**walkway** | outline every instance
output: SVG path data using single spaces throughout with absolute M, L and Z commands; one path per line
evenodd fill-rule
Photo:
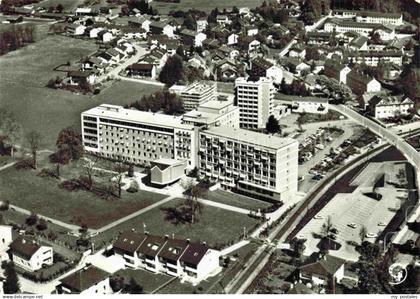
M 246 209 L 233 206 L 208 200 L 200 198 L 198 201 L 206 205 L 211 206 L 212 206 L 226 210 L 239 213 L 248 215 L 251 211 Z
M 175 196 L 169 196 L 153 204 L 146 207 L 145 208 L 131 214 L 117 220 L 96 230 L 90 230 L 94 233 L 102 233 L 120 224 L 138 216 L 147 212 L 174 199 L 177 197 Z

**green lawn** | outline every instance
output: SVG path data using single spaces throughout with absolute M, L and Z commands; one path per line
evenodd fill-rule
M 180 224 L 176 225 L 169 222 L 164 219 L 165 213 L 160 209 L 163 207 L 173 207 L 179 204 L 182 199 L 176 199 L 165 205 L 158 207 L 139 216 L 123 223 L 93 238 L 93 241 L 100 246 L 116 237 L 118 233 L 127 230 L 135 229 L 138 231 L 143 231 L 143 223 L 145 224 L 148 231 L 152 234 L 164 236 L 165 235 L 174 236 L 177 238 L 188 238 L 193 241 L 205 241 L 212 246 L 220 246 L 239 238 L 242 234 L 245 226 L 247 230 L 253 229 L 258 223 L 258 221 L 246 215 L 233 212 L 209 206 L 204 206 L 202 214 L 199 219 L 195 224 Z
M 238 8 L 245 7 L 254 8 L 262 4 L 265 0 L 233 0 L 227 2 L 223 0 L 214 0 L 210 1 L 200 0 L 181 0 L 180 3 L 176 3 L 152 2 L 152 7 L 157 9 L 160 14 L 165 14 L 172 10 L 182 10 L 186 11 L 190 9 L 195 9 L 208 12 L 217 7 L 219 10 L 225 8 L 231 8 L 236 5 Z
M 43 7 L 48 9 L 51 6 L 55 7 L 59 4 L 63 5 L 64 11 L 72 12 L 76 9 L 75 8 L 84 3 L 84 0 L 45 0 L 38 3 L 34 4 L 35 7 Z
M 251 210 L 256 210 L 264 208 L 270 206 L 271 204 L 266 202 L 244 196 L 230 192 L 225 191 L 221 190 L 215 191 L 209 191 L 207 195 L 207 199 L 217 202 L 233 206 Z
M 24 171 L 17 171 L 13 167 L 0 172 L 0 200 L 9 200 L 11 204 L 24 208 L 39 214 L 66 222 L 79 225 L 84 224 L 92 228 L 98 228 L 102 226 L 134 212 L 164 198 L 164 195 L 143 191 L 134 194 L 124 192 L 121 200 L 106 201 L 89 192 L 81 191 L 70 192 L 59 188 L 57 180 L 49 178 L 42 178 L 35 175 L 35 171 L 28 170 Z
M 58 76 L 65 76 L 63 72 L 52 71 L 55 67 L 68 61 L 74 63 L 83 57 L 92 53 L 97 50 L 97 45 L 91 40 L 74 39 L 62 36 L 50 35 L 48 37 L 28 46 L 0 57 L 0 106 L 8 109 L 14 113 L 26 132 L 33 129 L 39 131 L 43 137 L 42 147 L 53 148 L 58 134 L 61 129 L 70 126 L 80 129 L 80 113 L 98 105 L 104 103 L 124 105 L 138 99 L 144 94 L 152 93 L 161 88 L 159 87 L 133 82 L 120 81 L 115 83 L 96 96 L 83 95 L 62 90 L 56 90 L 45 87 L 49 80 Z

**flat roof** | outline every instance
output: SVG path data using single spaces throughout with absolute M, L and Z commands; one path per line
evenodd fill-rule
M 84 112 L 81 114 L 86 114 L 93 115 L 99 117 L 114 119 L 124 121 L 139 123 L 149 124 L 154 125 L 160 127 L 165 127 L 183 129 L 187 129 L 189 130 L 194 128 L 194 125 L 182 124 L 182 116 L 174 116 L 158 113 L 135 110 L 130 109 L 126 109 L 121 106 L 105 104 L 95 107 Z
M 198 108 L 216 109 L 222 109 L 228 106 L 232 105 L 232 101 L 228 100 L 224 101 L 216 100 L 213 100 L 206 102 L 199 105 Z
M 274 149 L 279 149 L 297 142 L 297 140 L 288 137 L 284 138 L 279 137 L 265 134 L 243 129 L 230 127 L 226 126 L 219 126 L 215 127 L 212 127 L 206 130 L 202 130 L 203 135 L 207 133 L 217 136 L 227 138 L 234 140 L 238 140 L 238 142 L 246 143 L 258 146 Z

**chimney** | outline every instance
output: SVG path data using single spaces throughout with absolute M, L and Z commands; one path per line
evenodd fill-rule
M 26 244 L 26 241 L 23 237 L 22 242 L 22 244 Z
M 187 243 L 190 243 L 190 239 L 188 238 L 186 239 Z
M 175 236 L 173 232 L 172 235 L 172 239 L 175 239 Z
M 164 239 L 165 237 L 165 239 L 169 239 L 169 235 L 165 235 Z

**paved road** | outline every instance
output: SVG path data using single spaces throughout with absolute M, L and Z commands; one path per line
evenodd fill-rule
M 108 72 L 102 75 L 97 78 L 97 82 L 101 82 L 105 80 L 109 77 L 120 77 L 119 74 L 120 72 L 130 65 L 139 61 L 141 57 L 142 57 L 148 52 L 145 48 L 138 45 L 133 45 L 136 50 L 136 53 L 132 56 L 123 62 L 118 64 L 117 66 Z

